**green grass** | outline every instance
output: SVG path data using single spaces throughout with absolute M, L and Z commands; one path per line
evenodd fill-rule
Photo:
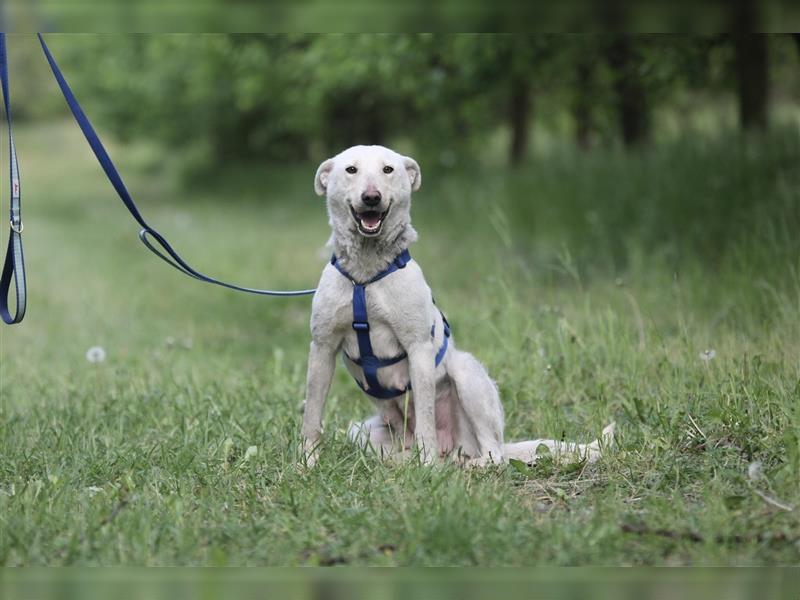
M 800 558 L 800 509 L 782 511 L 763 497 L 800 508 L 800 243 L 800 142 L 795 128 L 749 144 L 735 137 L 680 142 L 636 154 L 554 152 L 515 172 L 489 168 L 439 172 L 427 170 L 413 211 L 421 239 L 412 249 L 453 326 L 459 345 L 480 357 L 498 382 L 506 410 L 508 440 L 540 436 L 590 440 L 611 420 L 618 421 L 618 442 L 596 466 L 542 463 L 528 470 L 508 467 L 466 471 L 451 466 L 387 465 L 345 443 L 344 428 L 372 411 L 370 403 L 339 368 L 328 402 L 325 443 L 318 466 L 309 472 L 296 467 L 308 341 L 309 299 L 266 299 L 227 292 L 186 279 L 141 249 L 135 229 L 71 124 L 59 124 L 20 130 L 17 135 L 24 173 L 26 254 L 30 280 L 28 316 L 22 326 L 2 329 L 2 403 L 0 407 L 0 565 L 271 565 L 796 564 Z M 311 185 L 315 164 L 282 169 L 247 167 L 213 172 L 187 191 L 154 147 L 119 148 L 113 151 L 147 217 L 202 271 L 244 284 L 292 288 L 313 285 L 324 262 L 326 214 Z M 84 354 L 94 344 L 106 348 L 106 362 L 90 365 Z M 749 479 L 748 466 L 761 463 L 764 477 Z M 699 356 L 709 348 L 717 354 L 707 362 Z

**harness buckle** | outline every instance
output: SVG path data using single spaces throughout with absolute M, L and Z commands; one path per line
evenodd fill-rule
M 21 220 L 17 220 L 11 219 L 10 222 L 10 226 L 11 230 L 18 234 L 22 233 L 24 229 L 24 225 Z
M 352 324 L 352 328 L 357 331 L 369 331 L 369 323 L 367 322 L 362 322 L 354 321 Z

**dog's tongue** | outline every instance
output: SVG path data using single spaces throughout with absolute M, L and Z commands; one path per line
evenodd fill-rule
M 381 217 L 380 213 L 371 211 L 360 214 L 360 219 L 363 226 L 368 229 L 375 229 L 379 225 L 381 221 Z

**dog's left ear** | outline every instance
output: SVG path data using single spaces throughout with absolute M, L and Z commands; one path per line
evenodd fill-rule
M 404 157 L 404 163 L 411 185 L 412 191 L 417 191 L 421 185 L 421 171 L 417 162 L 412 158 L 408 157 Z
M 315 192 L 319 195 L 322 196 L 326 194 L 328 181 L 329 177 L 334 165 L 334 161 L 332 158 L 324 161 L 319 166 L 315 176 L 314 185 Z

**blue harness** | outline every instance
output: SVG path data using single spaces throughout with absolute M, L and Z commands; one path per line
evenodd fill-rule
M 377 399 L 390 399 L 400 396 L 411 389 L 410 383 L 403 389 L 384 388 L 378 380 L 377 375 L 378 369 L 393 365 L 407 358 L 405 351 L 396 357 L 386 359 L 375 356 L 370 339 L 365 290 L 366 286 L 379 280 L 405 267 L 411 259 L 410 252 L 406 249 L 398 255 L 386 269 L 364 283 L 356 282 L 339 263 L 335 255 L 331 259 L 331 264 L 345 277 L 353 284 L 353 321 L 352 326 L 356 333 L 359 350 L 359 358 L 355 359 L 345 354 L 349 360 L 362 368 L 367 384 L 366 388 L 357 378 L 356 382 L 365 393 Z M 450 327 L 441 310 L 444 328 L 443 342 L 435 358 L 435 367 L 439 365 L 445 356 L 448 346 L 448 340 L 450 336 Z M 435 322 L 431 329 L 431 338 L 435 336 Z

